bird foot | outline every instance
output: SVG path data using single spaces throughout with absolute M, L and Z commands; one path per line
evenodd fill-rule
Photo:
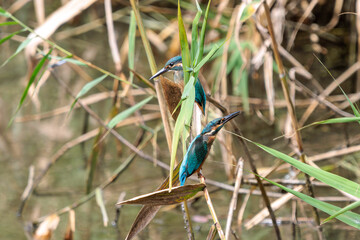
M 205 178 L 203 174 L 202 174 L 200 170 L 198 173 L 198 178 L 201 178 L 199 179 L 203 178 L 205 181 Z

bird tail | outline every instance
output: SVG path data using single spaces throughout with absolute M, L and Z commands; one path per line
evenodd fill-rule
M 181 173 L 180 178 L 180 186 L 183 186 L 185 183 L 187 176 L 186 171 L 185 171 Z

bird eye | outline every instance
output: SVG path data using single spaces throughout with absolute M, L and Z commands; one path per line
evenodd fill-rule
M 170 63 L 169 65 L 170 67 L 174 66 L 174 63 Z

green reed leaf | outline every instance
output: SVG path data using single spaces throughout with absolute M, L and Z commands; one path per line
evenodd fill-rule
M 23 93 L 19 103 L 15 112 L 8 125 L 9 126 L 10 126 L 15 118 L 16 115 L 22 106 L 28 94 L 29 89 L 30 87 L 34 82 L 39 72 L 43 66 L 48 57 L 51 53 L 53 49 L 50 49 L 50 50 L 38 63 L 34 69 L 31 75 L 28 83 Z
M 182 62 L 183 67 L 184 71 L 184 81 L 185 85 L 188 83 L 190 75 L 188 71 L 185 70 L 188 69 L 191 67 L 191 59 L 189 47 L 188 45 L 186 32 L 183 21 L 181 13 L 180 0 L 178 0 L 178 18 L 179 34 L 181 50 Z
M 203 56 L 204 49 L 205 35 L 206 28 L 208 16 L 209 14 L 209 10 L 211 2 L 211 0 L 209 0 L 208 3 L 205 13 L 200 36 L 200 40 L 198 54 L 196 57 L 195 65 L 196 64 L 198 64 L 202 58 Z
M 128 65 L 130 69 L 134 69 L 135 59 L 135 49 L 136 31 L 136 21 L 134 12 L 132 9 L 130 16 L 129 34 L 128 35 L 129 42 L 128 61 Z M 129 76 L 129 80 L 132 84 L 134 76 L 134 75 L 132 71 L 130 71 Z
M 94 87 L 105 79 L 108 75 L 105 74 L 91 81 L 84 85 L 84 86 L 77 95 L 71 106 L 69 113 L 70 113 L 78 100 L 78 99 L 84 95 Z
M 293 158 L 281 152 L 258 143 L 250 141 L 254 144 L 261 148 L 275 157 L 280 159 L 290 164 L 305 173 L 337 189 L 359 198 L 360 197 L 360 193 L 358 190 L 360 189 L 360 185 L 355 182 L 351 181 L 347 179 L 332 173 L 311 166 Z
M 219 49 L 224 45 L 225 41 L 221 42 L 223 43 L 218 44 L 214 44 L 212 48 L 208 54 L 199 62 L 200 63 L 196 65 L 193 71 L 196 73 L 200 70 L 203 65 L 205 65 L 205 64 Z
M 138 103 L 131 107 L 123 111 L 118 114 L 113 118 L 110 121 L 107 125 L 109 128 L 113 128 L 120 122 L 127 118 L 131 115 L 136 111 L 140 109 L 146 104 L 154 97 L 152 96 L 151 96 L 147 98 Z
M 193 109 L 195 98 L 195 88 L 194 86 L 195 80 L 194 76 L 191 76 L 189 81 L 185 86 L 182 97 L 183 101 L 181 107 L 181 109 L 175 124 L 173 137 L 172 144 L 171 158 L 170 165 L 170 178 L 171 180 L 173 177 L 173 173 L 172 169 L 174 169 L 176 153 L 177 151 L 178 145 L 180 138 L 180 134 L 182 134 L 184 129 L 185 125 L 189 123 L 189 119 L 191 119 L 193 111 Z M 171 191 L 172 185 L 172 181 L 170 180 L 169 184 L 169 188 Z
M 0 16 L 4 16 L 4 17 L 8 18 L 12 15 L 9 13 L 1 7 L 0 8 Z
M 28 38 L 24 40 L 18 47 L 14 54 L 9 57 L 0 67 L 0 68 L 4 66 L 11 60 L 26 47 L 30 42 L 33 38 Z
M 14 21 L 10 21 L 6 22 L 0 23 L 0 26 L 6 26 L 13 25 L 17 25 L 18 23 Z
M 0 40 L 0 45 L 10 39 L 14 36 L 22 32 L 26 31 L 26 29 L 22 29 L 22 30 L 17 31 L 8 35 L 5 37 L 1 39 Z
M 359 207 L 360 205 L 360 201 L 357 201 L 339 210 L 335 213 L 333 214 L 329 217 L 325 219 L 322 223 L 323 224 L 335 218 L 336 218 L 341 215 L 351 210 Z M 356 219 L 359 220 L 360 218 Z
M 198 24 L 202 14 L 202 11 L 199 5 L 197 0 L 195 2 L 198 10 L 196 15 L 193 21 L 192 26 L 192 35 L 191 52 L 191 59 L 193 62 L 194 65 L 195 56 L 199 46 L 198 45 Z
M 293 190 L 263 177 L 259 176 L 263 179 L 296 196 L 307 203 L 325 212 L 330 215 L 338 213 L 343 210 L 342 209 L 338 207 L 311 197 L 302 193 Z M 360 215 L 352 212 L 348 211 L 344 212 L 340 215 L 335 216 L 337 219 L 345 223 L 358 229 L 360 229 Z

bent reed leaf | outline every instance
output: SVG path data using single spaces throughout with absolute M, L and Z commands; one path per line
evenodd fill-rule
M 155 216 L 158 211 L 159 211 L 161 206 L 156 206 L 144 205 L 139 212 L 131 227 L 131 228 L 126 238 L 126 240 L 130 240 L 134 238 L 137 234 L 145 228 Z M 179 182 L 179 172 L 182 161 L 180 161 L 176 168 L 173 171 L 172 183 L 175 187 Z M 160 190 L 165 189 L 169 187 L 169 175 L 156 190 Z
M 135 197 L 134 198 L 117 203 L 117 205 L 134 204 L 148 205 L 152 206 L 177 204 L 189 199 L 199 192 L 203 190 L 206 186 L 202 184 L 197 184 L 173 187 L 171 192 L 169 192 L 169 189 L 164 189 L 156 191 L 146 194 Z

